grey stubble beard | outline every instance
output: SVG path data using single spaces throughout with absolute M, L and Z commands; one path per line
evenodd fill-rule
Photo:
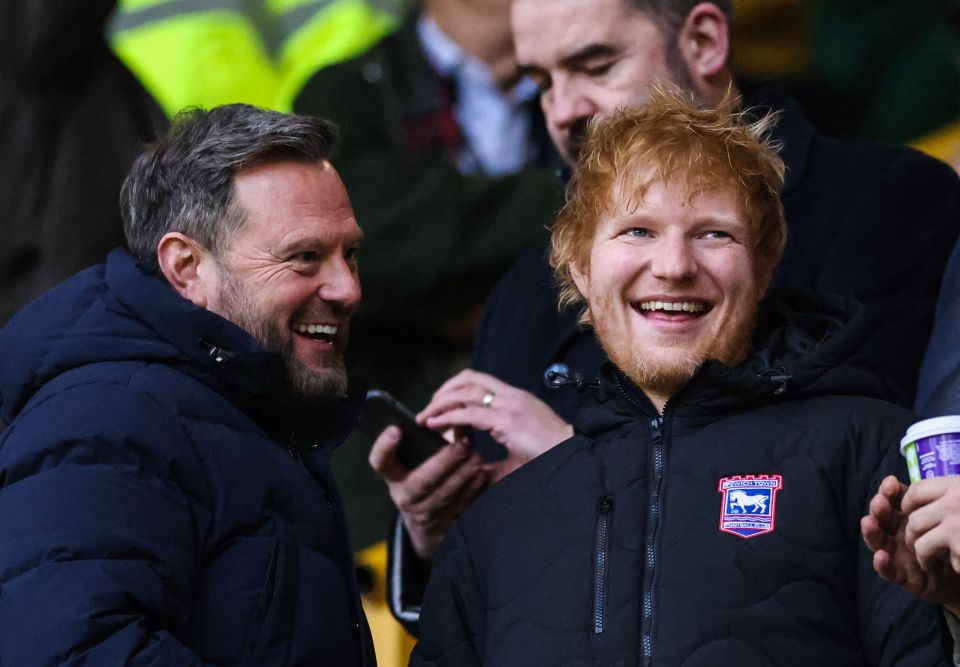
M 265 349 L 279 352 L 283 358 L 288 384 L 294 394 L 304 399 L 336 399 L 346 395 L 348 382 L 342 351 L 346 341 L 346 332 L 337 332 L 341 339 L 335 345 L 336 354 L 332 356 L 332 363 L 320 371 L 309 367 L 296 357 L 291 331 L 285 336 L 256 305 L 249 297 L 238 280 L 222 267 L 217 266 L 220 276 L 220 290 L 218 296 L 223 317 L 245 330 Z

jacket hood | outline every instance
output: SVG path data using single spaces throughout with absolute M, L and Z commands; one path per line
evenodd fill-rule
M 775 289 L 761 304 L 751 350 L 746 360 L 734 368 L 715 361 L 707 361 L 667 404 L 668 411 L 675 406 L 692 407 L 704 414 L 740 410 L 785 399 L 832 395 L 884 396 L 884 389 L 876 373 L 850 360 L 867 334 L 862 306 L 857 301 L 840 297 L 826 297 L 809 290 Z M 608 361 L 601 370 L 596 401 L 583 410 L 577 420 L 578 430 L 594 434 L 610 429 L 610 407 L 619 415 L 617 421 L 624 417 L 635 419 L 637 408 L 654 417 L 657 413 L 645 394 Z
M 5 350 L 5 362 L 0 369 L 0 420 L 9 424 L 42 386 L 71 369 L 102 362 L 129 361 L 166 364 L 203 382 L 232 401 L 266 429 L 273 432 L 294 430 L 301 436 L 326 439 L 346 434 L 352 426 L 363 395 L 354 385 L 345 400 L 307 402 L 294 397 L 287 386 L 285 369 L 281 354 L 263 349 L 247 332 L 229 321 L 180 297 L 162 280 L 144 271 L 125 250 L 114 250 L 105 263 L 84 270 L 22 309 L 0 332 L 0 347 Z

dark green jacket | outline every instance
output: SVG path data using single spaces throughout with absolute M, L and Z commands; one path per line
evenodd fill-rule
M 431 68 L 420 49 L 414 16 L 398 31 L 358 58 L 321 70 L 307 84 L 294 104 L 295 111 L 325 116 L 342 127 L 343 149 L 335 164 L 348 189 L 359 224 L 365 232 L 360 264 L 364 297 L 359 322 L 396 323 L 432 332 L 437 324 L 464 316 L 472 305 L 480 304 L 493 284 L 523 249 L 547 238 L 546 228 L 562 202 L 561 185 L 552 168 L 534 166 L 515 175 L 502 177 L 464 176 L 446 158 L 444 146 L 412 137 L 449 105 L 445 85 Z M 530 150 L 534 164 L 545 151 Z M 549 145 L 549 139 L 542 133 L 540 146 Z
M 342 127 L 342 150 L 335 164 L 347 187 L 357 217 L 365 236 L 359 258 L 363 303 L 354 323 L 347 355 L 351 372 L 364 376 L 371 386 L 386 389 L 416 410 L 423 406 L 437 386 L 468 363 L 475 319 L 493 285 L 524 249 L 547 241 L 547 229 L 562 201 L 562 184 L 551 167 L 539 166 L 505 177 L 464 176 L 450 162 L 450 133 L 459 134 L 450 111 L 450 86 L 435 73 L 421 52 L 414 15 L 401 29 L 358 58 L 321 70 L 309 81 L 294 104 L 296 111 L 328 117 Z M 335 474 L 345 492 L 350 526 L 356 548 L 384 539 L 393 509 L 383 486 L 366 462 L 366 437 L 356 436 L 335 457 Z M 530 105 L 539 131 L 530 152 L 532 164 L 548 163 L 547 150 L 553 151 L 534 102 Z

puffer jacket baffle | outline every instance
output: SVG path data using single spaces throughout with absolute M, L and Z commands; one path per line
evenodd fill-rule
M 360 603 L 340 504 L 328 471 L 330 452 L 352 426 L 356 400 L 306 404 L 288 395 L 281 355 L 262 350 L 248 334 L 226 320 L 183 299 L 160 280 L 143 272 L 125 251 L 113 251 L 106 264 L 87 269 L 25 308 L 0 333 L 0 418 L 9 424 L 0 437 L 0 663 L 6 667 L 61 664 L 118 665 L 374 665 L 372 646 Z
M 584 408 L 575 424 L 577 434 L 491 487 L 454 525 L 435 560 L 420 619 L 420 639 L 411 664 L 455 667 L 537 665 L 592 666 L 661 665 L 665 666 L 770 665 L 822 666 L 901 665 L 929 666 L 946 664 L 939 610 L 878 578 L 859 533 L 859 521 L 883 475 L 906 472 L 897 443 L 913 416 L 892 404 L 852 394 L 871 380 L 860 368 L 843 363 L 860 339 L 841 304 L 819 304 L 806 294 L 781 295 L 763 305 L 753 354 L 735 369 L 708 361 L 658 414 L 644 394 L 613 368 L 606 365 L 595 401 Z

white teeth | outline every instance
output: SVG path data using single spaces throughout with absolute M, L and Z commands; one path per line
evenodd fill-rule
M 292 328 L 299 333 L 335 335 L 337 333 L 338 327 L 334 325 L 308 324 L 302 323 L 295 323 Z
M 674 302 L 652 301 L 640 302 L 641 309 L 647 311 L 655 311 L 659 310 L 667 312 L 688 312 L 695 313 L 703 311 L 705 307 L 701 303 L 687 302 Z

